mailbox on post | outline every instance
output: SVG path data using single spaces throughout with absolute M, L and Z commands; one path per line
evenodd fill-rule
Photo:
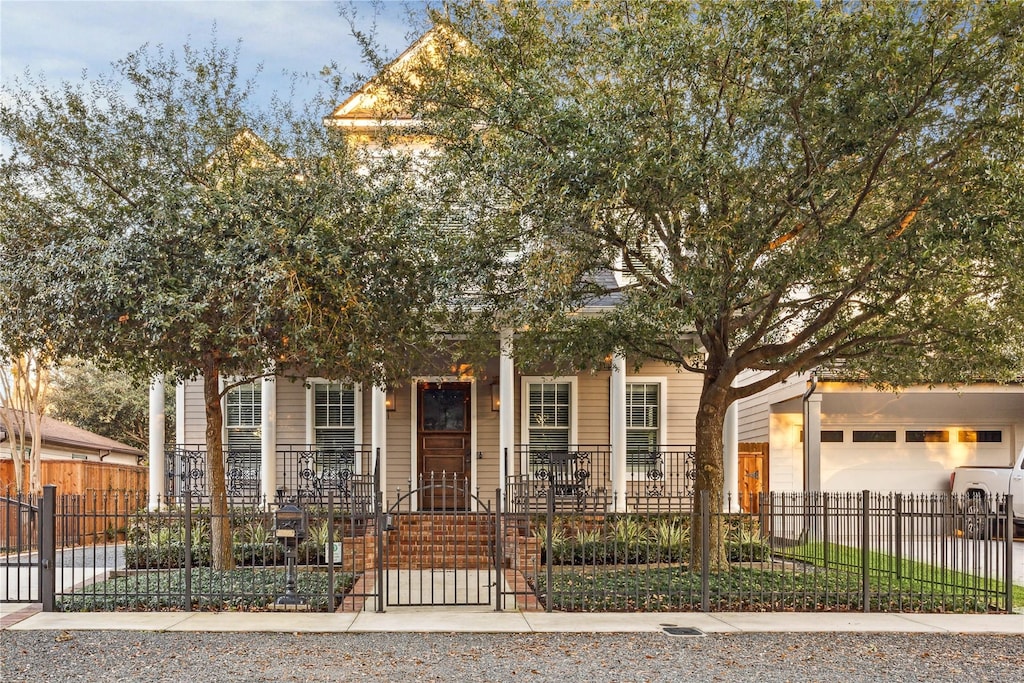
M 284 594 L 277 598 L 275 605 L 284 608 L 290 608 L 295 609 L 306 605 L 306 601 L 296 593 L 297 572 L 296 568 L 298 544 L 305 539 L 307 532 L 307 512 L 293 503 L 287 503 L 280 506 L 275 512 L 273 529 L 276 537 L 282 541 L 285 546 L 286 568 L 286 582 Z
M 275 511 L 274 528 L 276 537 L 283 540 L 287 545 L 290 539 L 295 545 L 305 539 L 307 524 L 307 515 L 305 511 L 293 503 L 288 503 L 281 506 Z

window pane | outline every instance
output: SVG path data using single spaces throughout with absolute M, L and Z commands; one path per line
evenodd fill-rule
M 254 451 L 258 455 L 261 448 L 261 438 L 258 430 L 239 428 L 233 428 L 228 430 L 228 451 Z
M 427 431 L 465 431 L 467 427 L 466 415 L 468 406 L 469 391 L 454 389 L 423 389 L 422 396 L 423 413 L 422 420 L 422 428 Z
M 353 429 L 336 428 L 321 428 L 316 430 L 316 445 L 322 449 L 331 449 L 352 450 L 355 445 L 355 434 Z
M 314 427 L 353 427 L 355 423 L 355 390 L 351 387 L 346 387 L 340 384 L 331 384 L 319 383 L 314 386 Z
M 1002 443 L 1002 430 L 968 430 L 960 430 L 958 438 L 959 442 L 964 443 Z
M 896 443 L 896 434 L 895 430 L 853 430 L 853 442 L 858 443 Z
M 643 428 L 656 429 L 659 425 L 659 411 L 660 385 L 656 383 L 628 383 L 626 397 L 626 410 L 627 428 Z
M 556 427 L 569 427 L 570 421 L 570 385 L 566 383 L 551 384 L 545 383 L 535 383 L 529 385 L 529 401 L 528 414 L 529 424 L 533 426 Z
M 907 430 L 905 434 L 906 443 L 945 443 L 949 441 L 949 432 L 945 430 Z
M 563 430 L 530 429 L 529 433 L 530 441 L 529 445 L 531 451 L 546 450 L 551 450 L 564 452 L 568 450 L 568 430 Z
M 225 402 L 226 407 L 225 426 L 230 427 L 259 427 L 261 419 L 261 392 L 260 387 L 254 384 L 246 384 L 232 389 L 228 394 Z

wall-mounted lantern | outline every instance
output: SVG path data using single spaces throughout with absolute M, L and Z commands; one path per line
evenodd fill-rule
M 387 412 L 392 412 L 396 411 L 396 398 L 394 389 L 391 387 L 385 387 L 385 406 Z
M 494 412 L 499 412 L 501 406 L 500 385 L 498 380 L 494 380 L 490 385 L 491 410 Z

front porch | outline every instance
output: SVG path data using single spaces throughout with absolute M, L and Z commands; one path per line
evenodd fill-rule
M 498 356 L 476 367 L 454 364 L 442 375 L 414 375 L 387 386 L 360 386 L 314 376 L 265 376 L 225 392 L 223 437 L 228 491 L 233 496 L 274 500 L 280 496 L 320 499 L 329 494 L 346 495 L 353 478 L 375 476 L 384 507 L 396 500 L 396 492 L 420 479 L 443 474 L 465 482 L 480 500 L 493 502 L 512 486 L 525 494 L 527 506 L 536 507 L 551 489 L 561 508 L 623 513 L 686 510 L 691 507 L 694 470 L 695 413 L 701 386 L 700 377 L 659 362 L 631 365 L 622 353 L 610 354 L 607 367 L 571 376 L 558 376 L 542 369 L 514 367 L 511 330 L 504 330 Z M 200 381 L 177 385 L 175 448 L 165 449 L 163 383 L 158 377 L 150 392 L 150 507 L 163 495 L 179 495 L 186 487 L 198 494 L 206 493 L 204 396 Z M 736 410 L 729 410 L 723 438 L 726 512 L 739 511 L 740 485 Z

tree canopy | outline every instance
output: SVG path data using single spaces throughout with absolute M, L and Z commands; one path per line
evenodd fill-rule
M 113 65 L 112 73 L 55 88 L 31 79 L 5 95 L 0 111 L 0 133 L 12 150 L 0 167 L 0 287 L 11 303 L 0 311 L 0 325 L 12 350 L 45 346 L 57 359 L 75 355 L 145 377 L 163 372 L 179 380 L 203 376 L 206 406 L 208 467 L 215 504 L 224 504 L 221 395 L 234 383 L 277 371 L 375 383 L 406 374 L 435 328 L 428 236 L 421 231 L 409 173 L 400 157 L 361 155 L 321 123 L 322 102 L 309 111 L 280 107 L 270 115 L 253 111 L 233 53 L 214 42 L 204 50 L 186 46 L 182 57 L 145 47 Z M 230 536 L 213 550 L 230 564 Z
M 619 348 L 635 359 L 662 359 L 705 378 L 697 419 L 697 489 L 709 491 L 718 507 L 722 489 L 722 428 L 726 407 L 799 371 L 830 364 L 886 384 L 1002 378 L 1021 372 L 1022 154 L 1024 137 L 1020 88 L 1024 7 L 1020 3 L 926 2 L 777 2 L 592 0 L 587 2 L 450 2 L 433 14 L 436 48 L 389 83 L 438 149 L 435 177 L 451 206 L 471 206 L 465 279 L 491 320 L 523 329 L 516 355 L 560 355 L 581 366 Z M 617 273 L 622 303 L 600 319 L 577 315 L 584 303 L 608 292 L 599 273 Z M 761 371 L 756 381 L 744 384 L 745 371 Z
M 149 448 L 149 397 L 144 383 L 124 372 L 101 370 L 91 363 L 69 358 L 51 374 L 50 415 L 54 418 L 143 450 Z M 168 432 L 173 434 L 173 425 L 168 425 Z M 173 418 L 173 410 L 168 409 L 168 416 Z M 170 396 L 173 405 L 174 395 L 171 391 Z

